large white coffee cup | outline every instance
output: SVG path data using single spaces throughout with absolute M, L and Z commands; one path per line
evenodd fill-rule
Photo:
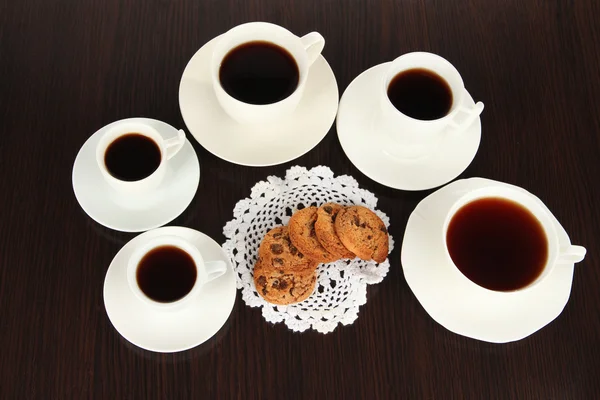
M 318 32 L 312 32 L 300 38 L 284 28 L 274 24 L 263 22 L 252 22 L 236 26 L 219 37 L 213 52 L 211 63 L 211 78 L 216 97 L 224 111 L 232 118 L 240 123 L 257 123 L 266 122 L 278 119 L 290 114 L 294 111 L 302 97 L 309 73 L 309 69 L 321 53 L 325 43 L 324 39 Z M 263 41 L 270 42 L 286 50 L 294 59 L 298 67 L 299 77 L 297 88 L 293 93 L 283 100 L 274 103 L 263 105 L 249 104 L 236 99 L 228 94 L 223 88 L 220 81 L 219 74 L 222 61 L 229 52 L 242 44 L 257 41 Z
M 166 310 L 171 311 L 181 309 L 187 305 L 200 294 L 204 285 L 213 280 L 223 275 L 227 270 L 227 266 L 225 262 L 219 260 L 215 261 L 205 261 L 197 247 L 190 242 L 178 236 L 170 235 L 156 237 L 142 245 L 133 252 L 129 260 L 127 268 L 127 279 L 130 288 L 137 298 L 146 304 L 160 310 Z M 165 303 L 156 301 L 147 296 L 141 289 L 137 281 L 137 270 L 141 260 L 152 250 L 164 246 L 174 246 L 186 252 L 193 259 L 196 270 L 196 279 L 190 291 L 183 297 L 176 301 Z
M 167 162 L 180 151 L 185 142 L 185 134 L 183 130 L 179 130 L 177 136 L 167 139 L 163 139 L 162 135 L 154 128 L 144 123 L 126 122 L 118 123 L 106 131 L 100 139 L 96 148 L 96 156 L 97 164 L 105 180 L 116 190 L 121 193 L 130 194 L 134 193 L 139 194 L 150 192 L 158 187 L 164 178 L 166 170 Z M 151 139 L 159 147 L 161 154 L 160 164 L 152 174 L 145 178 L 135 181 L 125 181 L 112 176 L 105 163 L 105 153 L 110 144 L 120 137 L 131 133 L 141 134 Z
M 386 138 L 386 152 L 394 156 L 405 159 L 417 159 L 429 154 L 433 151 L 440 142 L 444 135 L 459 135 L 482 113 L 484 106 L 481 101 L 473 105 L 465 105 L 465 99 L 468 95 L 461 76 L 454 66 L 445 59 L 438 55 L 424 52 L 415 52 L 402 55 L 393 61 L 382 78 L 379 91 L 379 100 L 380 104 L 379 113 L 373 117 L 374 131 L 383 133 Z M 453 100 L 451 108 L 445 116 L 434 120 L 419 120 L 404 114 L 393 105 L 388 96 L 388 88 L 392 80 L 400 73 L 412 69 L 425 69 L 433 72 L 445 80 L 451 89 Z
M 442 233 L 445 252 L 445 258 L 454 275 L 466 286 L 475 286 L 482 290 L 489 292 L 507 294 L 529 290 L 541 284 L 551 273 L 556 266 L 563 264 L 571 264 L 579 262 L 584 259 L 586 252 L 585 247 L 573 245 L 560 246 L 557 232 L 552 218 L 536 197 L 525 191 L 509 185 L 490 186 L 472 190 L 465 193 L 457 198 L 449 209 L 445 217 Z M 454 263 L 450 255 L 446 241 L 447 232 L 450 222 L 459 209 L 472 202 L 484 198 L 501 198 L 517 203 L 532 213 L 541 225 L 546 236 L 548 248 L 547 260 L 539 276 L 532 282 L 525 286 L 515 290 L 504 292 L 491 290 L 478 285 L 466 277 Z

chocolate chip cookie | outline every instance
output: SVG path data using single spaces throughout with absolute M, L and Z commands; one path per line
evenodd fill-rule
M 259 257 L 254 269 L 254 281 L 256 289 L 260 296 L 270 303 L 280 305 L 284 305 L 301 302 L 310 296 L 313 292 L 315 288 L 317 279 L 316 268 L 317 263 L 313 262 L 314 268 L 293 272 L 286 272 L 285 270 L 273 269 L 270 264 L 266 263 L 264 258 Z
M 258 252 L 258 256 L 263 259 L 263 263 L 268 267 L 286 272 L 298 271 L 306 269 L 316 268 L 314 261 L 305 255 L 291 242 L 288 226 L 280 226 L 272 229 L 266 234 L 261 243 Z
M 317 238 L 321 245 L 330 253 L 340 259 L 343 258 L 354 258 L 356 255 L 347 249 L 340 240 L 335 231 L 334 223 L 340 210 L 344 208 L 343 206 L 335 203 L 326 203 L 317 209 L 317 219 L 314 226 Z
M 340 258 L 332 254 L 322 246 L 317 238 L 315 230 L 315 225 L 317 218 L 317 207 L 307 207 L 294 213 L 289 222 L 289 235 L 292 242 L 304 255 L 316 261 L 325 263 L 334 261 Z
M 365 207 L 359 206 L 351 206 L 340 211 L 335 221 L 335 231 L 346 248 L 354 253 L 360 258 L 364 260 L 373 260 L 379 263 L 383 262 L 387 257 L 389 244 L 388 233 L 385 225 L 381 219 L 372 211 Z

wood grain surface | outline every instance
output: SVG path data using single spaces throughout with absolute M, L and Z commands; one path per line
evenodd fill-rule
M 595 0 L 385 0 L 377 1 L 285 0 L 0 0 L 0 399 L 297 399 L 600 399 L 600 187 L 600 3 Z M 343 154 L 334 127 L 314 150 L 291 163 L 267 168 L 249 168 L 228 163 L 213 156 L 193 141 L 203 169 L 199 189 L 190 207 L 172 223 L 197 229 L 223 243 L 222 229 L 238 200 L 247 196 L 254 183 L 271 175 L 281 175 L 292 165 L 327 165 L 337 174 L 350 174 L 379 197 L 379 207 L 391 217 L 391 232 L 397 240 L 388 277 L 368 290 L 368 300 L 355 323 L 325 335 L 314 332 L 294 333 L 281 324 L 266 323 L 258 310 L 246 307 L 239 295 L 228 323 L 213 339 L 193 350 L 176 354 L 157 354 L 137 349 L 118 335 L 106 316 L 102 296 L 103 279 L 112 257 L 134 235 L 111 231 L 92 221 L 79 207 L 71 186 L 71 169 L 78 149 L 92 133 L 111 121 L 134 116 L 153 117 L 185 130 L 178 104 L 178 84 L 187 61 L 208 40 L 240 23 L 256 20 L 275 22 L 300 35 L 316 30 L 326 38 L 324 53 L 337 77 L 340 94 L 361 71 L 412 50 L 435 51 L 455 64 L 473 97 L 484 102 L 482 143 L 474 162 L 460 177 L 482 176 L 522 186 L 542 198 L 568 231 L 574 243 L 588 247 L 587 259 L 576 267 L 571 298 L 561 315 L 541 331 L 519 342 L 499 346 L 462 337 L 445 330 L 428 316 L 406 284 L 400 264 L 400 243 L 409 214 L 430 191 L 410 193 L 383 187 L 361 174 Z

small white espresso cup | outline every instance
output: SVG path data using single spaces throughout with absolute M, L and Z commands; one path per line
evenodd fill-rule
M 172 235 L 165 235 L 153 239 L 142 245 L 134 251 L 129 260 L 127 268 L 127 279 L 130 288 L 137 298 L 146 304 L 160 310 L 174 311 L 183 308 L 201 293 L 203 285 L 223 275 L 227 270 L 227 266 L 225 262 L 221 261 L 205 261 L 197 247 L 188 241 L 178 236 Z M 190 291 L 183 297 L 175 301 L 169 302 L 159 302 L 147 296 L 140 287 L 137 280 L 137 270 L 141 261 L 152 250 L 164 246 L 174 246 L 186 252 L 193 260 L 196 270 L 196 279 Z
M 213 51 L 211 63 L 211 74 L 213 87 L 217 98 L 224 111 L 232 118 L 242 124 L 267 122 L 278 119 L 290 114 L 294 111 L 302 97 L 309 73 L 309 69 L 321 53 L 325 44 L 324 38 L 318 32 L 312 32 L 300 38 L 284 28 L 274 24 L 263 22 L 251 22 L 234 27 L 219 37 Z M 238 100 L 228 94 L 221 85 L 220 78 L 220 69 L 222 61 L 229 52 L 242 44 L 257 41 L 264 41 L 272 43 L 286 50 L 294 59 L 298 67 L 299 77 L 297 88 L 293 93 L 284 99 L 274 103 L 263 105 L 250 104 Z
M 443 236 L 446 261 L 465 286 L 476 287 L 489 293 L 509 294 L 528 290 L 541 284 L 551 273 L 555 267 L 564 264 L 578 263 L 584 259 L 586 252 L 585 247 L 573 245 L 561 246 L 553 220 L 537 198 L 529 193 L 507 185 L 505 186 L 490 186 L 472 190 L 459 197 L 450 208 L 446 216 L 443 228 Z M 485 198 L 500 198 L 515 202 L 531 212 L 541 225 L 546 236 L 548 248 L 547 260 L 539 276 L 528 285 L 512 291 L 496 291 L 485 288 L 472 281 L 463 274 L 454 263 L 449 252 L 446 237 L 450 222 L 459 209 L 471 202 Z
M 166 169 L 166 163 L 181 150 L 185 142 L 185 134 L 183 130 L 179 130 L 177 136 L 169 139 L 164 139 L 158 131 L 149 125 L 143 123 L 126 121 L 117 124 L 106 131 L 100 139 L 96 148 L 96 158 L 98 166 L 105 180 L 117 191 L 128 194 L 136 193 L 137 194 L 146 193 L 155 189 L 162 181 L 164 177 Z M 134 181 L 127 181 L 116 178 L 109 171 L 105 162 L 105 154 L 110 144 L 120 137 L 132 133 L 143 135 L 151 139 L 160 149 L 161 157 L 160 163 L 156 170 L 150 175 L 145 178 Z
M 397 58 L 391 63 L 380 84 L 380 109 L 373 121 L 375 131 L 383 133 L 386 137 L 386 152 L 394 156 L 406 159 L 418 159 L 432 152 L 439 143 L 443 135 L 454 134 L 459 134 L 472 123 L 482 113 L 484 106 L 481 101 L 472 106 L 465 104 L 465 99 L 468 95 L 461 76 L 454 66 L 445 59 L 438 55 L 425 52 L 411 52 Z M 411 69 L 424 69 L 435 73 L 445 80 L 451 89 L 453 101 L 449 112 L 443 117 L 433 120 L 422 120 L 416 119 L 402 113 L 393 105 L 388 96 L 388 88 L 391 82 L 398 74 Z

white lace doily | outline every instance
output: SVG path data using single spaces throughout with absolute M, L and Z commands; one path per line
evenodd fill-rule
M 362 205 L 374 210 L 389 228 L 389 218 L 375 207 L 378 199 L 370 192 L 359 188 L 356 179 L 346 175 L 335 177 L 329 168 L 321 166 L 311 169 L 295 166 L 288 170 L 284 179 L 273 176 L 259 182 L 252 188 L 250 198 L 239 200 L 234 209 L 234 219 L 225 224 L 224 233 L 227 239 L 222 248 L 232 261 L 237 279 L 237 287 L 242 290 L 242 298 L 250 307 L 262 307 L 262 314 L 267 321 L 274 323 L 283 322 L 293 331 L 303 331 L 311 327 L 322 333 L 332 332 L 340 322 L 345 325 L 355 322 L 359 307 L 366 303 L 366 285 L 381 282 L 389 270 L 389 261 L 379 264 L 373 261 L 353 260 L 344 260 L 319 265 L 317 283 L 314 293 L 307 299 L 299 303 L 285 306 L 274 305 L 267 302 L 257 293 L 253 280 L 253 270 L 261 240 L 268 231 L 278 225 L 286 225 L 294 212 L 298 209 L 309 206 L 319 206 L 330 201 L 345 205 Z M 393 240 L 390 234 L 389 252 L 393 250 Z

